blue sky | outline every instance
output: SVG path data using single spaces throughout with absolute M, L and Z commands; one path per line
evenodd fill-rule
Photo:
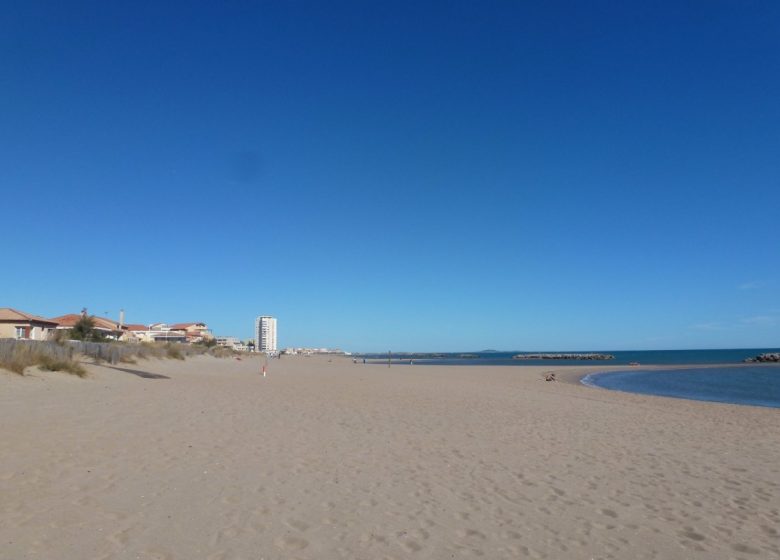
M 5 238 L 0 304 L 48 316 L 81 310 L 115 317 L 121 307 L 133 323 L 207 321 L 217 334 L 250 337 L 256 314 L 278 316 L 280 345 L 338 346 L 349 350 L 634 349 L 773 347 L 780 345 L 780 102 L 780 4 L 773 2 L 221 2 L 49 3 L 31 1 L 5 7 L 0 27 L 0 187 Z

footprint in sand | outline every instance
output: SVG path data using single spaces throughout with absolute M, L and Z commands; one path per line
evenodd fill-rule
M 151 560 L 174 560 L 174 555 L 166 551 L 158 550 L 148 550 L 146 551 L 142 551 L 142 557 Z
M 762 552 L 758 549 L 754 548 L 747 545 L 738 543 L 732 545 L 732 549 L 737 552 L 751 554 L 759 554 Z
M 274 543 L 277 547 L 283 550 L 289 551 L 302 550 L 308 546 L 309 542 L 302 538 L 295 536 L 283 536 L 285 537 L 280 537 L 275 540 Z
M 485 534 L 477 530 L 473 529 L 467 529 L 458 531 L 458 536 L 462 538 L 469 539 L 473 539 L 475 538 L 480 540 L 484 540 L 487 538 Z
M 113 533 L 107 536 L 106 539 L 107 540 L 116 547 L 120 549 L 124 549 L 127 544 L 131 530 L 130 528 L 126 528 L 119 531 Z
M 230 495 L 229 496 L 225 496 L 220 499 L 220 503 L 227 505 L 234 505 L 238 504 L 241 500 L 242 499 L 238 496 Z
M 303 532 L 309 529 L 309 525 L 305 522 L 293 519 L 289 519 L 284 523 L 288 526 L 298 531 Z
M 699 542 L 706 540 L 705 536 L 696 532 L 691 528 L 686 528 L 678 534 L 685 539 L 696 541 Z

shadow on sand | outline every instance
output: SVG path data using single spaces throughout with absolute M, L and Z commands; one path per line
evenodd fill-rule
M 164 375 L 147 372 L 145 371 L 126 368 L 117 367 L 108 365 L 104 365 L 104 367 L 115 370 L 131 374 L 147 379 L 170 379 L 170 377 Z

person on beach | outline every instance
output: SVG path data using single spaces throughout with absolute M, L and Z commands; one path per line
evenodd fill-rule
M 553 371 L 552 373 L 547 373 L 545 376 L 545 381 L 549 382 L 552 381 L 556 381 L 556 375 Z

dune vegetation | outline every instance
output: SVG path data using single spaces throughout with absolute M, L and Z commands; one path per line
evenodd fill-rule
M 36 366 L 49 371 L 63 371 L 82 377 L 87 374 L 82 363 L 90 359 L 93 363 L 136 363 L 140 359 L 172 359 L 183 360 L 188 357 L 207 353 L 216 357 L 228 357 L 237 353 L 231 349 L 215 347 L 210 348 L 203 345 L 191 345 L 176 343 L 142 343 L 138 344 L 119 342 L 91 342 L 63 339 L 43 341 L 0 339 L 0 368 L 22 375 L 28 367 Z

